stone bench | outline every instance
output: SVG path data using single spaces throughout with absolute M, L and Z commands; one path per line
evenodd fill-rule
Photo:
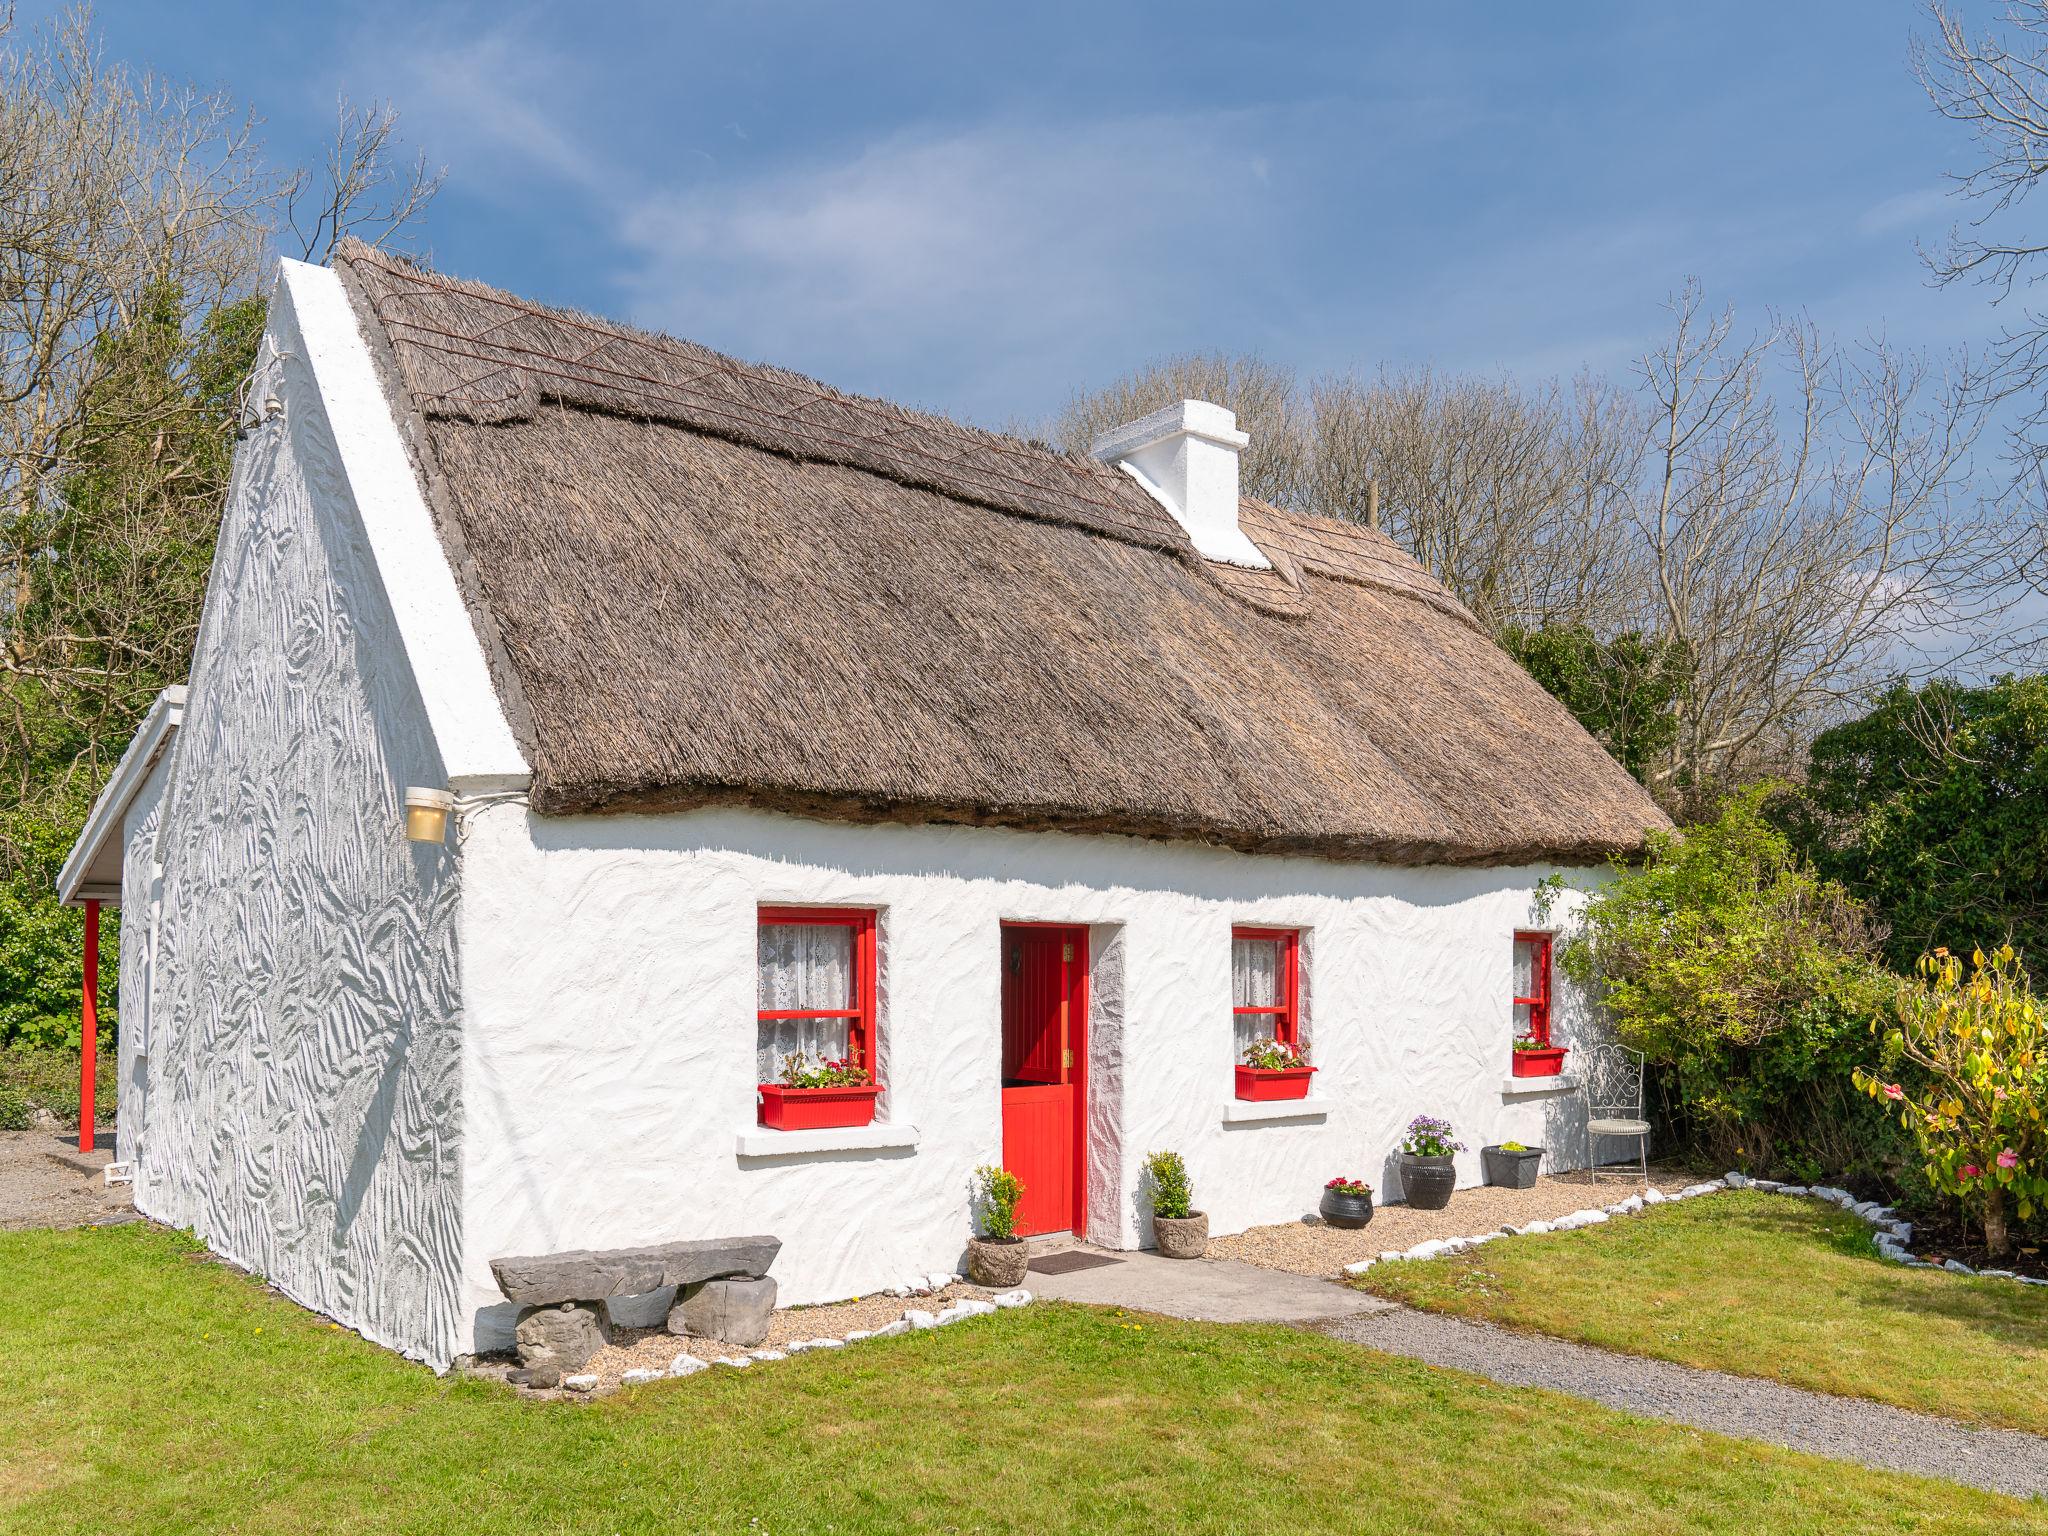
M 765 1274 L 780 1250 L 778 1237 L 757 1235 L 732 1238 L 689 1240 L 629 1249 L 593 1250 L 492 1259 L 491 1268 L 502 1292 L 521 1308 L 514 1326 L 522 1377 L 530 1385 L 551 1385 L 564 1373 L 579 1368 L 610 1341 L 609 1300 L 675 1288 L 677 1294 L 667 1322 L 671 1332 L 722 1338 L 735 1345 L 752 1346 L 765 1336 L 774 1307 L 777 1285 Z

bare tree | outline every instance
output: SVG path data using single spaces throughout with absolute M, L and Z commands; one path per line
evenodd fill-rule
M 1814 729 L 1888 678 L 1955 667 L 1996 636 L 2010 602 L 2010 530 L 1969 482 L 1969 453 L 1986 417 L 1980 392 L 1960 359 L 1948 371 L 1878 341 L 1850 350 L 1828 344 L 1804 321 L 1776 322 L 1757 335 L 1739 335 L 1732 313 L 1708 313 L 1696 282 L 1673 298 L 1670 337 L 1639 365 L 1651 443 L 1645 473 L 1630 492 L 1631 515 L 1648 567 L 1660 633 L 1681 644 L 1692 669 L 1676 740 L 1650 780 L 1667 800 L 1689 810 L 1735 782 L 1789 767 Z
M 1933 0 L 1927 7 L 1934 34 L 1912 43 L 1912 67 L 1938 113 L 1968 129 L 1978 150 L 1975 168 L 1951 176 L 1960 195 L 1979 208 L 1976 216 L 1923 256 L 1939 285 L 1970 281 L 1988 286 L 1995 304 L 2013 303 L 2013 310 L 1993 344 L 1985 386 L 1997 399 L 2020 402 L 2012 438 L 2019 469 L 2009 492 L 2015 519 L 2031 517 L 2033 539 L 2018 574 L 2048 595 L 2048 312 L 2015 296 L 2041 281 L 2048 242 L 2012 228 L 2009 218 L 2048 175 L 2048 0 L 2007 0 L 2000 12 L 2006 29 L 1973 36 L 1960 15 Z
M 356 107 L 344 96 L 338 98 L 336 131 L 320 176 L 302 170 L 292 174 L 283 191 L 285 222 L 298 239 L 304 260 L 328 261 L 341 239 L 351 234 L 376 248 L 415 228 L 444 181 L 445 169 L 430 167 L 423 151 L 406 163 L 396 158 L 398 111 L 387 102 Z

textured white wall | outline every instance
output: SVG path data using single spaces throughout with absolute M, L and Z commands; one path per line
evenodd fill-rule
M 250 399 L 282 398 L 285 414 L 257 426 L 239 449 L 163 814 L 161 912 L 148 1045 L 148 1112 L 137 1179 L 138 1204 L 361 1331 L 440 1366 L 458 1339 L 460 1062 L 453 851 L 416 847 L 402 838 L 401 787 L 447 779 L 359 510 L 314 370 L 357 336 L 301 323 L 287 272 Z M 414 560 L 440 560 L 432 541 L 412 548 Z
M 1325 1178 L 1344 1171 L 1394 1191 L 1394 1148 L 1409 1117 L 1447 1115 L 1474 1151 L 1458 1160 L 1461 1183 L 1480 1181 L 1478 1146 L 1509 1137 L 1556 1147 L 1568 1165 L 1579 1147 L 1572 1100 L 1503 1096 L 1510 1065 L 1512 931 L 1526 923 L 1538 870 L 1403 870 L 1262 857 L 1123 839 L 926 827 L 837 825 L 727 809 L 664 817 L 532 818 L 520 804 L 497 804 L 464 817 L 465 1150 L 463 1311 L 478 1318 L 480 1348 L 503 1343 L 511 1317 L 487 1270 L 491 1256 L 769 1231 L 786 1242 L 775 1272 L 790 1303 L 839 1298 L 960 1261 L 968 1228 L 967 1176 L 977 1163 L 999 1160 L 999 924 L 1006 919 L 1090 924 L 1096 1022 L 1090 1238 L 1115 1246 L 1139 1246 L 1138 1163 L 1153 1148 L 1182 1150 L 1217 1234 L 1312 1211 Z M 919 1127 L 917 1149 L 743 1161 L 734 1139 L 753 1125 L 755 913 L 759 903 L 865 904 L 882 910 L 885 1119 Z M 1305 928 L 1316 1094 L 1334 1102 L 1325 1123 L 1225 1125 L 1233 1078 L 1228 932 L 1234 922 Z M 1568 1040 L 1577 1019 L 1564 1007 L 1557 1031 Z
M 102 909 L 102 925 L 120 924 L 118 1010 L 116 1037 L 118 1081 L 116 1157 L 124 1161 L 134 1160 L 147 1113 L 148 1089 L 146 1053 L 151 1003 L 151 977 L 156 935 L 157 835 L 170 758 L 167 751 L 155 764 L 129 804 L 122 823 L 122 890 L 120 906 Z

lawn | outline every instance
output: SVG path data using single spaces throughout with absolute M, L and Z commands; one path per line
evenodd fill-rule
M 1050 1305 L 753 1369 L 640 1388 L 596 1403 L 533 1403 L 481 1381 L 439 1380 L 315 1319 L 158 1229 L 129 1228 L 0 1234 L 0 1334 L 7 1362 L 0 1417 L 0 1529 L 24 1532 L 519 1532 L 1268 1531 L 1311 1532 L 2048 1531 L 2048 1509 L 1936 1482 L 1888 1475 L 1619 1415 L 1541 1393 L 1509 1390 L 1286 1328 L 1234 1329 Z
M 1363 1287 L 1410 1304 L 1639 1354 L 2048 1435 L 2048 1289 L 1899 1267 L 1878 1259 L 1865 1223 L 1844 1211 L 1806 1199 L 1733 1190 L 1563 1234 L 1502 1240 L 1448 1259 L 1378 1265 L 1361 1277 Z

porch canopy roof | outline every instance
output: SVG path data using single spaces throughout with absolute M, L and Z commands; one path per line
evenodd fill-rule
M 1638 784 L 1418 565 L 1378 529 L 1243 501 L 1240 522 L 1273 570 L 1214 563 L 1129 476 L 1095 461 L 830 389 L 806 378 L 441 276 L 352 242 L 336 258 L 532 772 L 531 803 L 541 813 L 633 812 L 733 803 L 846 820 L 960 823 L 1176 838 L 1254 851 L 1413 864 L 1595 863 L 1632 854 L 1666 820 Z
M 181 722 L 186 696 L 184 685 L 173 685 L 163 690 L 154 701 L 103 790 L 96 799 L 77 840 L 59 872 L 56 888 L 62 905 L 82 906 L 89 900 L 119 904 L 125 847 L 123 828 L 127 811 L 170 743 Z

